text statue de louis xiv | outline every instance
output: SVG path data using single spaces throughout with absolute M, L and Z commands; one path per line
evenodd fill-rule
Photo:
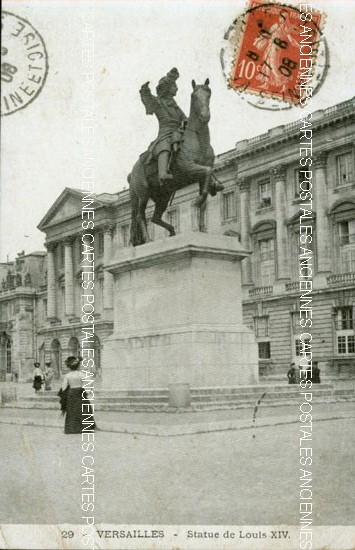
M 174 227 L 161 219 L 175 191 L 175 190 L 192 183 L 199 183 L 199 195 L 195 206 L 203 208 L 209 192 L 212 196 L 224 188 L 216 179 L 213 173 L 215 155 L 211 145 L 208 125 L 210 118 L 210 102 L 211 92 L 208 79 L 199 86 L 193 81 L 189 116 L 187 118 L 174 99 L 177 89 L 178 70 L 174 67 L 160 80 L 156 89 L 157 95 L 152 95 L 148 82 L 142 85 L 140 93 L 147 114 L 155 114 L 159 123 L 158 137 L 150 144 L 147 151 L 140 156 L 128 178 L 130 186 L 131 212 L 131 245 L 136 246 L 150 241 L 146 223 L 145 210 L 149 199 L 154 200 L 155 206 L 152 222 L 168 230 L 170 236 L 175 235 Z

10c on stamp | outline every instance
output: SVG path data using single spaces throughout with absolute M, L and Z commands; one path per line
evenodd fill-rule
M 39 95 L 45 82 L 48 70 L 48 57 L 44 41 L 36 29 L 27 21 L 23 18 L 3 10 L 1 15 L 2 25 L 1 68 L 1 115 L 6 116 L 26 107 Z
M 228 76 L 230 87 L 239 92 L 245 92 L 263 99 L 268 98 L 282 102 L 295 105 L 300 103 L 302 83 L 313 80 L 314 86 L 318 86 L 323 74 L 316 75 L 317 56 L 324 45 L 321 40 L 322 34 L 321 30 L 323 17 L 319 12 L 303 13 L 293 6 L 264 2 L 260 0 L 250 0 L 249 7 L 241 17 L 237 18 L 232 27 L 231 39 L 233 46 L 233 57 L 231 69 Z

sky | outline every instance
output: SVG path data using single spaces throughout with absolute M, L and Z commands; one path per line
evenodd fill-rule
M 140 101 L 139 87 L 149 80 L 153 92 L 160 78 L 175 65 L 179 71 L 177 102 L 188 114 L 192 79 L 201 84 L 208 76 L 212 90 L 210 131 L 212 144 L 217 154 L 233 148 L 236 142 L 266 132 L 269 128 L 297 120 L 300 110 L 295 107 L 285 111 L 267 111 L 258 109 L 227 87 L 220 64 L 220 53 L 225 33 L 233 21 L 246 7 L 246 0 L 204 0 L 162 1 L 140 0 L 118 1 L 26 1 L 3 2 L 3 8 L 28 20 L 42 35 L 48 52 L 49 70 L 46 82 L 39 96 L 26 108 L 3 118 L 1 132 L 0 233 L 0 261 L 13 258 L 24 249 L 26 253 L 44 248 L 44 235 L 36 227 L 66 186 L 80 188 L 81 145 L 80 141 L 81 65 L 83 14 L 94 9 L 95 83 L 95 192 L 115 193 L 127 187 L 126 178 L 138 156 L 156 136 L 158 126 L 155 117 L 147 116 Z M 330 68 L 322 87 L 313 99 L 312 110 L 322 109 L 355 96 L 355 71 L 353 65 L 355 53 L 355 0 L 340 1 L 314 0 L 313 6 L 326 14 L 325 35 L 330 50 Z M 297 6 L 297 1 L 288 3 Z

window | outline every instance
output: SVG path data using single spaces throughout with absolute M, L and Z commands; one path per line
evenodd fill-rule
M 128 224 L 126 224 L 121 226 L 121 231 L 122 243 L 123 247 L 127 247 L 129 246 L 130 236 L 130 225 Z
M 258 345 L 258 349 L 259 359 L 270 359 L 271 357 L 270 342 L 259 342 Z
M 299 357 L 302 351 L 304 352 L 310 350 L 311 343 L 310 339 L 306 339 L 306 338 L 302 340 L 302 344 L 300 340 L 301 339 L 295 339 L 295 353 L 296 357 Z
M 352 183 L 354 174 L 353 171 L 353 157 L 351 152 L 339 155 L 336 159 L 337 163 L 337 186 L 346 185 Z
M 337 309 L 336 316 L 336 329 L 339 330 L 343 330 L 352 329 L 354 328 L 353 317 L 353 308 L 350 306 L 344 306 L 346 307 L 341 307 Z
M 340 244 L 343 245 L 354 244 L 355 242 L 355 220 L 341 222 L 339 222 L 339 230 Z
M 273 284 L 275 277 L 275 266 L 274 243 L 274 239 L 264 239 L 258 241 L 259 253 L 259 280 L 260 286 L 269 286 Z
M 341 269 L 342 273 L 349 273 L 355 271 L 355 220 L 348 221 L 342 221 L 338 223 L 339 232 L 340 252 Z
M 201 231 L 207 230 L 207 202 L 205 202 L 204 206 L 200 208 L 196 205 L 194 200 L 191 204 L 191 222 L 192 230 L 194 231 L 203 230 Z
M 355 336 L 353 335 L 344 336 L 346 335 L 342 336 L 338 336 L 337 339 L 337 346 L 338 354 L 350 354 L 355 353 Z
M 235 195 L 234 191 L 230 191 L 222 194 L 222 220 L 225 221 L 235 218 Z
M 347 251 L 343 251 L 341 254 L 341 261 L 342 273 L 350 273 L 355 271 L 355 250 L 351 250 Z
M 335 325 L 336 333 L 337 349 L 337 353 L 342 355 L 347 354 L 351 354 L 355 353 L 355 345 L 354 322 L 354 310 L 352 306 L 344 306 L 338 307 L 335 311 Z
M 207 230 L 207 203 L 205 203 L 205 205 L 201 208 L 198 209 L 199 223 L 199 228 L 203 230 Z
M 178 211 L 175 207 L 175 209 L 171 209 L 167 212 L 166 217 L 167 223 L 168 223 L 173 226 L 176 233 L 180 232 L 179 231 L 179 222 Z
M 9 338 L 6 343 L 6 371 L 9 375 L 10 374 L 12 369 L 11 350 L 11 341 Z
M 300 191 L 301 191 L 305 192 L 310 190 L 311 188 L 311 184 L 310 180 L 306 179 L 300 169 L 296 169 L 294 173 L 295 177 L 295 198 L 298 198 L 300 195 Z
M 269 335 L 268 332 L 268 323 L 269 319 L 268 316 L 264 316 L 260 317 L 256 317 L 254 318 L 255 328 L 255 332 L 257 337 L 266 337 Z
M 266 181 L 259 183 L 259 202 L 260 208 L 271 206 L 272 202 L 271 186 L 270 181 Z
M 101 231 L 97 236 L 97 250 L 98 256 L 102 256 L 102 255 L 104 251 L 104 235 Z

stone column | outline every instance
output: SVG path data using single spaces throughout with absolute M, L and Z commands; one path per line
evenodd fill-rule
M 240 193 L 240 220 L 241 242 L 242 246 L 247 250 L 251 250 L 250 233 L 250 180 L 241 177 L 238 181 Z M 242 272 L 242 285 L 252 285 L 251 259 L 249 255 L 241 262 Z
M 105 270 L 104 273 L 104 284 L 103 309 L 113 309 L 113 274 Z M 114 225 L 107 225 L 104 229 L 104 266 L 106 266 L 112 262 L 112 232 L 114 228 Z
M 329 244 L 329 230 L 327 214 L 328 203 L 326 173 L 327 153 L 321 152 L 313 156 L 314 178 L 313 186 L 315 207 L 316 211 L 316 235 L 317 257 L 317 272 L 326 272 L 330 271 Z
M 65 264 L 64 268 L 65 280 L 65 314 L 68 316 L 74 316 L 74 277 L 73 266 L 72 239 L 69 239 L 64 242 L 65 251 L 64 258 Z
M 57 314 L 56 307 L 56 279 L 55 268 L 54 249 L 54 245 L 51 243 L 46 243 L 47 253 L 47 315 L 48 319 L 52 319 L 56 318 Z
M 290 278 L 289 277 L 287 262 L 287 235 L 285 222 L 286 218 L 286 170 L 284 166 L 280 165 L 271 170 L 271 176 L 273 180 L 275 188 L 275 202 L 276 224 L 276 243 L 277 265 L 277 280 Z

